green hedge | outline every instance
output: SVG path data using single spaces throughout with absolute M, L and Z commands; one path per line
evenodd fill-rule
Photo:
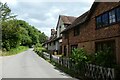
M 46 50 L 47 49 L 43 48 L 41 44 L 37 43 L 34 47 L 34 51 L 40 56 L 43 57 L 42 52 L 45 52 Z

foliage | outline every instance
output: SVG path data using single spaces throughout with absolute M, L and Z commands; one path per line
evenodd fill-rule
M 24 32 L 25 35 L 24 36 L 30 36 L 28 37 L 30 38 L 27 37 L 27 39 L 27 40 L 24 40 L 25 39 L 26 39 L 26 38 L 23 38 L 22 37 L 23 41 L 27 41 L 27 42 L 30 41 L 28 42 L 32 45 L 35 45 L 37 43 L 41 43 L 41 44 L 45 42 L 47 38 L 47 36 L 43 33 L 40 32 L 42 31 L 37 30 L 35 27 L 30 25 L 26 22 L 22 20 L 18 20 L 19 24 L 23 29 L 22 34 Z M 31 38 L 31 42 L 30 40 Z M 25 44 L 24 42 L 23 44 Z M 29 44 L 29 46 L 30 46 L 30 45 Z
M 83 69 L 84 65 L 84 63 L 87 63 L 87 59 L 88 61 L 86 51 L 82 48 L 78 49 L 75 49 L 73 50 L 71 55 L 70 58 L 71 63 L 73 63 L 76 68 L 76 69 L 81 70 L 79 69 Z
M 42 47 L 42 45 L 38 43 L 34 46 L 34 51 L 38 54 L 40 54 L 44 51 L 46 51 L 46 49 Z
M 78 65 L 79 66 L 85 63 L 89 63 L 94 64 L 105 67 L 114 67 L 116 63 L 115 64 L 115 59 L 113 53 L 111 52 L 111 48 L 105 48 L 105 50 L 103 51 L 99 51 L 96 53 L 91 54 L 87 54 L 85 50 L 82 48 L 80 49 L 74 49 L 72 52 L 71 56 L 70 57 L 71 61 L 75 63 L 75 65 Z
M 21 45 L 26 46 L 30 46 L 28 47 L 32 46 L 30 45 L 32 42 L 32 41 L 29 35 L 28 36 L 28 31 L 24 28 L 21 27 L 21 36 L 20 34 L 21 40 Z
M 13 48 L 17 48 L 19 46 L 27 46 L 31 47 L 36 44 L 39 43 L 41 44 L 46 41 L 47 37 L 44 33 L 40 33 L 42 32 L 40 31 L 33 26 L 29 25 L 30 24 L 25 21 L 21 20 L 19 20 L 15 19 L 15 18 L 16 17 L 11 15 L 11 10 L 7 5 L 6 3 L 4 4 L 0 2 L 0 6 L 1 14 L 3 16 L 0 16 L 2 29 L 2 47 L 3 49 L 8 51 L 12 49 Z
M 24 46 L 20 46 L 16 48 L 13 48 L 9 51 L 2 51 L 2 53 L 0 53 L 0 56 L 8 56 L 17 54 L 28 49 L 28 47 Z
M 15 24 L 16 20 L 10 20 L 6 22 L 2 22 L 2 40 L 3 42 L 2 47 L 8 49 L 6 50 L 11 50 L 9 49 L 14 48 L 20 45 L 20 35 L 19 37 L 20 33 L 20 27 L 17 26 L 17 24 Z
M 100 51 L 96 53 L 95 54 L 95 64 L 98 65 L 106 67 L 114 67 L 115 65 L 115 60 L 114 55 L 111 51 L 111 48 L 107 48 L 103 51 Z
M 12 15 L 11 10 L 8 6 L 7 3 L 4 4 L 0 2 L 0 11 L 1 13 L 0 20 L 4 21 L 12 18 L 15 18 L 16 15 Z
M 80 62 L 86 62 L 87 60 L 87 58 L 85 50 L 82 48 L 78 49 L 76 49 L 72 50 L 72 53 L 70 57 L 71 61 L 77 64 Z

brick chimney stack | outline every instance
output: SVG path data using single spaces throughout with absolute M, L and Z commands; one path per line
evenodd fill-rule
M 56 32 L 55 29 L 51 29 L 51 36 L 54 36 Z

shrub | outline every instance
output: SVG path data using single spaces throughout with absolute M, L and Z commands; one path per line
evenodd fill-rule
M 88 60 L 86 52 L 83 48 L 79 48 L 81 49 L 74 49 L 72 52 L 71 56 L 70 57 L 70 61 L 76 65 L 74 66 L 78 69 L 83 69 L 84 65 L 85 62 L 86 64 Z
M 105 50 L 103 51 L 99 51 L 95 53 L 88 55 L 84 49 L 82 48 L 78 49 L 74 49 L 72 52 L 71 57 L 70 55 L 70 60 L 77 65 L 80 65 L 84 63 L 89 63 L 101 66 L 106 67 L 114 67 L 116 65 L 114 56 L 111 50 L 111 48 L 105 48 Z
M 38 43 L 34 46 L 34 50 L 38 55 L 42 56 L 42 52 L 45 51 L 46 51 L 46 49 L 42 47 L 42 45 Z
M 110 48 L 106 48 L 104 51 L 100 51 L 96 53 L 95 54 L 95 64 L 98 65 L 106 67 L 114 67 L 115 65 L 115 59 L 113 53 L 112 53 Z

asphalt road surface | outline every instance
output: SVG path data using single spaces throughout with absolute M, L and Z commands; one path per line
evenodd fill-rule
M 37 55 L 37 54 L 32 51 L 32 49 L 30 49 L 28 50 L 23 52 L 19 54 L 12 56 L 4 57 L 0 57 L 0 77 L 5 78 L 71 78 L 70 76 L 64 73 L 57 69 L 52 65 L 46 61 L 42 58 Z

